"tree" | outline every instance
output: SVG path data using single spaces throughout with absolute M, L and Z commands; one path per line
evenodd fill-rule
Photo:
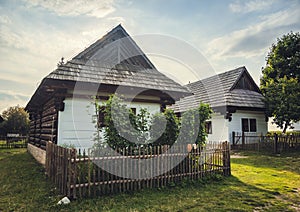
M 152 146 L 161 145 L 173 145 L 176 141 L 178 136 L 179 130 L 179 122 L 178 118 L 174 112 L 174 111 L 170 109 L 166 109 L 163 113 L 157 113 L 152 116 L 150 129 L 149 130 L 151 138 L 150 142 Z
M 197 137 L 196 144 L 204 144 L 206 140 L 207 134 L 205 127 L 205 124 L 208 119 L 211 118 L 212 110 L 209 104 L 201 103 L 200 104 L 198 108 L 197 108 L 199 116 L 199 129 Z
M 203 144 L 205 141 L 207 135 L 205 131 L 205 122 L 211 115 L 212 111 L 208 104 L 201 103 L 198 108 L 184 112 L 180 122 L 173 110 L 167 109 L 162 113 L 157 113 L 151 116 L 149 112 L 145 109 L 141 109 L 136 116 L 131 109 L 121 102 L 121 99 L 113 95 L 101 106 L 95 99 L 96 113 L 98 118 L 101 108 L 104 108 L 104 127 L 99 126 L 98 122 L 94 120 L 96 124 L 98 131 L 95 135 L 96 147 L 102 148 L 107 145 L 116 150 L 123 151 L 120 149 L 131 147 L 145 147 L 161 145 L 173 145 L 179 137 L 179 131 L 181 131 L 180 142 Z M 99 130 L 103 130 L 104 134 L 104 139 L 101 141 Z
M 300 87 L 299 83 L 300 75 L 300 36 L 299 32 L 295 33 L 291 32 L 278 39 L 277 38 L 277 43 L 273 44 L 266 59 L 266 66 L 262 72 L 261 83 L 260 87 L 265 99 L 267 110 L 267 117 L 274 117 L 274 123 L 283 130 L 284 134 L 289 126 L 290 128 L 293 122 L 296 122 L 300 120 Z
M 3 110 L 2 116 L 4 120 L 2 124 L 2 130 L 1 130 L 4 135 L 8 133 L 16 133 L 24 135 L 27 135 L 29 131 L 29 114 L 25 111 L 23 107 L 17 106 L 13 106 L 15 107 L 11 107 L 4 111 Z
M 3 120 L 2 116 L 0 116 L 0 136 L 5 136 L 6 133 L 4 127 L 4 118 Z
M 181 120 L 181 126 L 180 131 L 181 135 L 180 139 L 183 139 L 179 142 L 185 142 L 190 143 L 201 144 L 199 145 L 205 144 L 206 140 L 207 134 L 205 130 L 205 122 L 211 117 L 212 111 L 211 107 L 207 104 L 201 102 L 197 108 L 188 110 L 183 113 Z
M 105 125 L 104 134 L 105 142 L 113 149 L 129 147 L 130 146 L 135 146 L 135 143 L 130 141 L 135 141 L 139 137 L 136 133 L 136 130 L 131 130 L 137 128 L 138 126 L 136 123 L 136 117 L 131 110 L 127 108 L 125 104 L 122 104 L 120 99 L 116 96 L 112 95 L 105 103 L 105 115 L 104 119 Z

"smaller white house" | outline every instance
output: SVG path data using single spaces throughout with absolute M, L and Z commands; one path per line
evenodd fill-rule
M 263 97 L 258 87 L 244 66 L 236 69 L 219 74 L 199 81 L 188 84 L 187 86 L 194 95 L 183 98 L 174 105 L 173 107 L 177 113 L 185 111 L 189 109 L 198 107 L 200 102 L 209 103 L 214 112 L 211 119 L 206 124 L 206 130 L 208 133 L 208 141 L 228 141 L 232 142 L 232 136 L 233 132 L 237 135 L 243 132 L 247 135 L 265 135 L 268 130 L 268 121 L 265 114 L 265 105 L 263 101 Z

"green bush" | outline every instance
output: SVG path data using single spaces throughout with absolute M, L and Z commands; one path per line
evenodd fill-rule
M 134 114 L 132 110 L 122 103 L 120 98 L 112 95 L 105 103 L 103 109 L 103 105 L 100 106 L 96 99 L 95 101 L 96 113 L 102 110 L 104 110 L 105 115 L 104 120 L 104 127 L 100 127 L 97 121 L 95 121 L 98 131 L 95 135 L 96 147 L 104 147 L 107 145 L 114 149 L 134 148 L 139 147 L 147 148 L 148 146 L 169 145 L 174 144 L 177 140 L 182 143 L 191 143 L 202 144 L 205 142 L 207 135 L 205 131 L 205 121 L 210 118 L 212 111 L 209 105 L 201 103 L 198 108 L 186 111 L 180 119 L 176 115 L 173 110 L 167 109 L 162 113 L 158 113 L 151 116 L 149 112 L 145 109 L 141 109 L 138 114 Z M 104 139 L 100 139 L 101 130 L 103 131 Z

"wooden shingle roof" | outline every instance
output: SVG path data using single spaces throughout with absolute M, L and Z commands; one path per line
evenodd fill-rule
M 62 87 L 66 84 L 70 85 L 79 82 L 88 84 L 90 83 L 116 87 L 120 85 L 127 87 L 139 88 L 158 91 L 167 93 L 177 100 L 182 97 L 187 96 L 192 94 L 187 88 L 174 81 L 158 71 L 145 54 L 138 46 L 121 25 L 116 27 L 94 43 L 67 62 L 58 66 L 56 70 L 55 70 L 45 77 L 37 90 L 29 102 L 27 108 L 31 105 L 37 105 L 40 99 L 45 94 L 43 90 L 49 89 L 51 84 L 55 84 L 55 88 L 59 88 L 60 84 Z
M 77 81 L 90 83 L 98 83 L 110 85 L 119 85 L 166 91 L 178 92 L 180 96 L 191 95 L 187 88 L 174 81 L 158 71 L 147 57 L 127 33 L 121 25 L 118 26 L 72 59 L 72 60 L 60 66 L 54 71 L 49 74 L 46 79 L 64 80 L 71 81 Z
M 183 98 L 176 102 L 177 103 L 171 107 L 177 112 L 185 111 L 189 109 L 198 107 L 200 102 L 209 103 L 213 109 L 218 108 L 234 107 L 241 108 L 256 108 L 260 110 L 265 108 L 263 97 L 258 87 L 244 66 L 239 68 L 232 70 L 201 80 L 188 84 L 187 86 L 194 95 Z

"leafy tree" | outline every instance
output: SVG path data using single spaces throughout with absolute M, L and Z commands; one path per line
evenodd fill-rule
M 27 135 L 29 131 L 29 114 L 25 111 L 23 107 L 17 106 L 13 106 L 15 107 L 11 107 L 4 111 L 3 110 L 2 116 L 4 120 L 1 125 L 2 126 L 2 130 L 1 130 L 4 135 L 8 133 L 18 133 L 23 135 Z
M 179 121 L 173 110 L 169 109 L 167 109 L 164 111 L 164 115 L 166 119 L 166 127 L 164 135 L 165 139 L 165 144 L 170 145 L 172 145 L 177 139 L 179 131 Z
M 5 136 L 6 132 L 5 134 L 4 122 L 4 118 L 3 120 L 2 116 L 0 116 L 0 136 Z
M 293 122 L 296 122 L 300 120 L 300 103 L 299 99 L 300 95 L 299 91 L 300 89 L 299 81 L 300 77 L 300 36 L 299 32 L 295 33 L 291 32 L 278 39 L 277 43 L 273 44 L 266 59 L 266 67 L 262 70 L 263 75 L 261 78 L 261 83 L 260 87 L 265 98 L 267 109 L 267 115 L 270 117 L 274 117 L 274 123 L 283 130 L 284 134 L 289 126 L 290 128 Z
M 143 146 L 144 147 L 160 145 L 172 145 L 177 141 L 180 129 L 182 135 L 180 136 L 181 142 L 189 143 L 194 142 L 198 144 L 205 142 L 207 135 L 205 131 L 205 121 L 210 118 L 211 110 L 209 105 L 201 103 L 197 109 L 190 110 L 184 113 L 181 122 L 181 126 L 178 118 L 175 114 L 173 110 L 167 109 L 162 113 L 157 113 L 150 117 L 149 112 L 145 109 L 141 109 L 139 113 L 136 115 L 124 104 L 122 104 L 120 99 L 112 95 L 104 105 L 105 118 L 104 116 L 105 128 L 97 127 L 99 130 L 104 130 L 104 140 L 100 139 L 99 132 L 95 136 L 96 143 L 95 147 L 105 147 L 107 143 L 113 149 Z M 96 113 L 103 109 L 96 100 Z
M 177 139 L 179 131 L 179 121 L 173 110 L 169 109 L 165 109 L 164 113 L 158 113 L 153 115 L 151 122 L 150 132 L 151 138 L 150 142 L 152 146 L 159 145 L 171 145 L 175 143 Z
M 136 131 L 131 129 L 137 128 L 135 117 L 131 110 L 128 109 L 125 104 L 121 104 L 121 100 L 115 96 L 110 96 L 109 100 L 105 104 L 105 126 L 104 136 L 105 140 L 110 147 L 114 149 L 119 148 L 123 148 L 131 146 L 135 146 L 135 143 L 130 141 L 134 141 L 137 138 Z
M 205 123 L 210 117 L 211 119 L 212 110 L 209 105 L 210 104 L 200 103 L 199 107 L 197 108 L 199 116 L 199 130 L 197 136 L 196 144 L 204 144 L 206 140 L 207 135 L 205 127 Z
M 180 131 L 179 138 L 178 138 L 180 143 L 195 143 L 199 129 L 199 117 L 196 109 L 191 109 L 182 113 L 182 116 L 180 120 Z
M 146 144 L 149 139 L 149 129 L 150 113 L 144 108 L 142 108 L 136 116 L 130 110 L 130 120 L 133 127 L 134 125 L 134 129 L 137 130 L 137 137 L 138 143 L 142 144 Z
M 191 143 L 193 142 L 196 144 L 204 144 L 206 140 L 207 134 L 205 130 L 205 124 L 206 120 L 210 118 L 212 113 L 212 109 L 210 108 L 209 104 L 201 103 L 198 107 L 199 108 L 189 110 L 183 113 L 181 120 L 181 126 L 180 130 L 181 136 L 180 135 L 181 142 Z

